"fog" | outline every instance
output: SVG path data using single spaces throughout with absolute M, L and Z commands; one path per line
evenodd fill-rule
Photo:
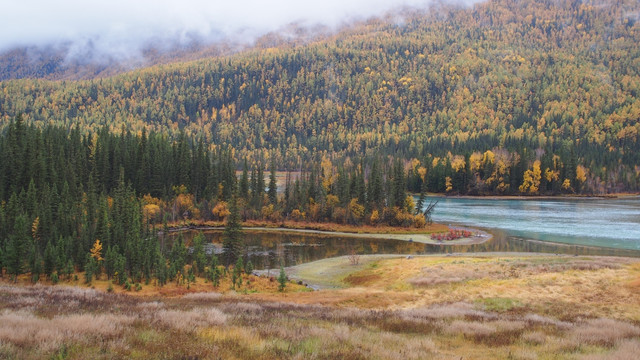
M 122 59 L 139 55 L 144 46 L 168 47 L 197 41 L 207 43 L 224 40 L 229 40 L 239 43 L 250 43 L 261 35 L 280 30 L 291 24 L 305 27 L 322 26 L 333 28 L 355 21 L 383 15 L 388 12 L 403 7 L 424 8 L 434 1 L 428 0 L 325 0 L 321 1 L 287 0 L 126 0 L 95 1 L 79 0 L 0 0 L 2 11 L 0 15 L 0 52 L 16 47 L 37 47 L 65 45 L 71 55 L 109 56 Z M 460 4 L 471 4 L 475 0 L 450 0 Z

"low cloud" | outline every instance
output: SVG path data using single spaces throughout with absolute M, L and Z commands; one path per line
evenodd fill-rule
M 291 24 L 313 27 L 319 25 L 333 28 L 354 21 L 382 15 L 389 11 L 402 7 L 425 8 L 434 0 L 325 0 L 321 1 L 283 0 L 128 0 L 95 1 L 79 0 L 21 0 L 4 3 L 0 18 L 0 52 L 17 47 L 27 47 L 64 46 L 71 55 L 109 56 L 116 59 L 123 59 L 138 56 L 146 46 L 163 47 L 169 48 L 197 41 L 207 43 L 229 39 L 242 43 L 249 43 L 262 35 L 279 30 Z M 459 4 L 472 4 L 475 0 L 451 0 Z

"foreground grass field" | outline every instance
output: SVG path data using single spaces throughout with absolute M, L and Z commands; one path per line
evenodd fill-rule
M 363 256 L 356 267 L 346 257 L 323 260 L 291 269 L 291 276 L 324 286 L 322 291 L 298 292 L 299 288 L 283 294 L 267 289 L 249 294 L 200 292 L 191 292 L 181 296 L 112 294 L 88 288 L 63 286 L 0 286 L 0 358 L 131 358 L 202 359 L 206 358 L 313 359 L 496 359 L 636 359 L 640 351 L 640 259 L 496 254 L 489 256 L 414 257 L 410 258 Z

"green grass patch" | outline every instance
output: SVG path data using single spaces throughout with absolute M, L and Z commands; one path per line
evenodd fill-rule
M 509 311 L 515 308 L 522 307 L 523 305 L 519 300 L 510 298 L 495 297 L 493 298 L 483 298 L 475 300 L 476 305 L 481 306 L 484 310 L 500 312 L 504 312 Z

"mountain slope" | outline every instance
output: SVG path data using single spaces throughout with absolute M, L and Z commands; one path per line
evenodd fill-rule
M 0 106 L 3 123 L 19 112 L 36 124 L 49 121 L 76 126 L 91 131 L 105 125 L 116 131 L 123 126 L 138 132 L 143 128 L 174 134 L 200 135 L 217 144 L 232 144 L 240 156 L 259 157 L 268 153 L 290 165 L 314 157 L 318 151 L 337 157 L 385 154 L 398 154 L 406 158 L 462 154 L 502 147 L 533 160 L 542 153 L 574 152 L 594 176 L 630 187 L 637 186 L 639 157 L 637 153 L 640 111 L 638 96 L 640 89 L 640 26 L 636 21 L 640 7 L 637 1 L 533 1 L 495 0 L 469 8 L 442 6 L 425 13 L 408 14 L 401 23 L 396 19 L 372 21 L 327 40 L 292 48 L 270 48 L 222 58 L 150 68 L 100 80 L 65 82 L 34 80 L 7 81 L 0 83 Z

